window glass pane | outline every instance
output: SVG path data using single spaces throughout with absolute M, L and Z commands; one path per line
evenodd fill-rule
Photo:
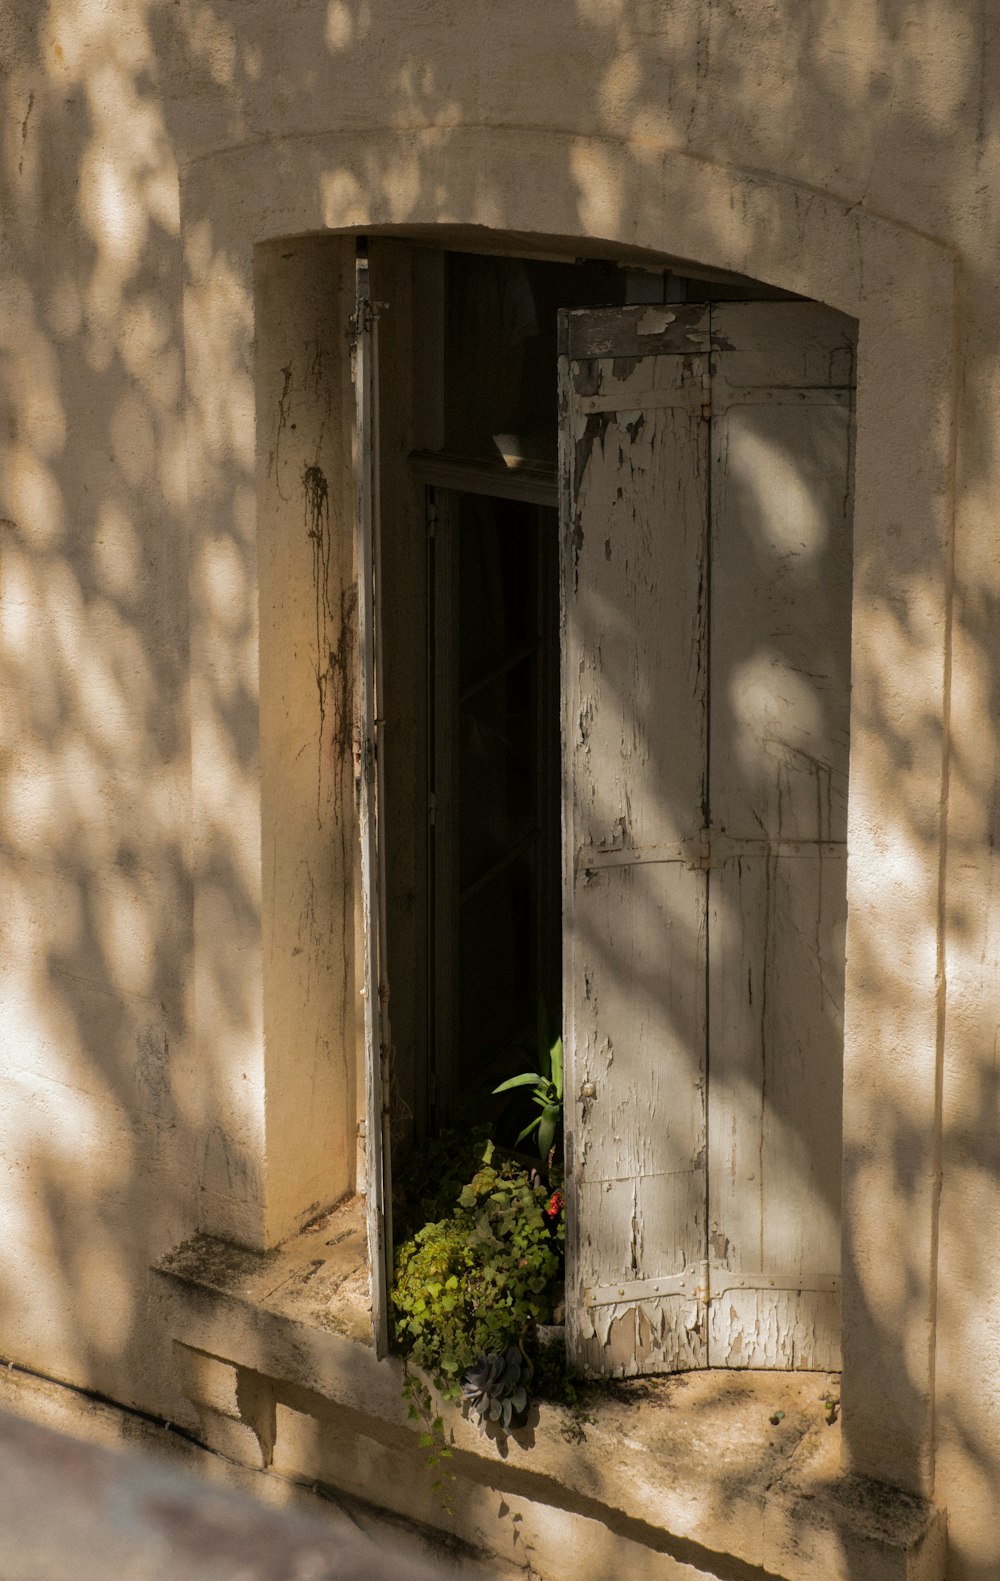
M 458 1058 L 461 1086 L 474 1087 L 488 1077 L 492 1063 L 517 1041 L 526 1039 L 529 1049 L 535 1024 L 537 995 L 536 872 L 533 851 L 516 858 L 470 894 L 459 908 Z
M 467 494 L 460 497 L 458 536 L 459 576 L 459 688 L 464 692 L 537 635 L 538 617 L 537 580 L 537 508 L 526 504 Z
M 460 779 L 459 884 L 463 891 L 500 858 L 537 832 L 535 712 L 536 662 L 530 655 L 475 692 L 461 704 L 459 775 Z

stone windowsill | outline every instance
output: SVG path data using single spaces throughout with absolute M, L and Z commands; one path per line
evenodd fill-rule
M 483 1436 L 457 1411 L 445 1412 L 459 1482 L 599 1522 L 610 1531 L 706 1573 L 732 1574 L 734 1561 L 749 1574 L 798 1580 L 940 1581 L 944 1564 L 943 1517 L 920 1499 L 840 1471 L 840 1425 L 827 1426 L 823 1401 L 838 1380 L 825 1374 L 712 1371 L 617 1384 L 588 1408 L 582 1440 L 570 1412 L 558 1406 L 533 1407 L 527 1427 L 502 1443 Z M 340 1463 L 303 1451 L 302 1423 L 346 1442 L 352 1433 L 386 1471 L 375 1487 L 349 1489 L 399 1513 L 456 1530 L 454 1515 L 426 1497 L 426 1474 L 401 1394 L 401 1362 L 376 1360 L 371 1340 L 363 1208 L 357 1199 L 343 1204 L 293 1241 L 262 1255 L 201 1235 L 169 1254 L 157 1267 L 184 1393 L 226 1431 L 220 1446 L 237 1458 L 311 1481 L 350 1478 L 363 1453 Z

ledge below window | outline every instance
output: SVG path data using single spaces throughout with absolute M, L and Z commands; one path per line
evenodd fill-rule
M 258 1254 L 200 1235 L 172 1252 L 156 1269 L 181 1392 L 194 1404 L 205 1441 L 236 1461 L 342 1491 L 435 1530 L 484 1555 L 494 1574 L 529 1565 L 545 1581 L 587 1581 L 628 1574 L 671 1581 L 723 1578 L 733 1581 L 942 1581 L 945 1561 L 944 1517 L 928 1502 L 840 1471 L 840 1427 L 827 1425 L 824 1401 L 838 1380 L 823 1374 L 711 1371 L 610 1385 L 580 1418 L 561 1406 L 533 1407 L 527 1426 L 503 1443 L 483 1436 L 455 1409 L 444 1413 L 454 1481 L 445 1503 L 434 1489 L 401 1393 L 402 1365 L 396 1358 L 377 1362 L 371 1340 L 363 1206 L 354 1198 L 276 1251 Z

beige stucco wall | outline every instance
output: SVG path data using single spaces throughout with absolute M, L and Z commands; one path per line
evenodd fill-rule
M 2 1 L 3 127 L 0 292 L 4 363 L 1 485 L 0 1039 L 2 1043 L 0 1353 L 150 1406 L 169 1399 L 160 1333 L 146 1321 L 148 1263 L 197 1225 L 261 1244 L 295 1228 L 308 1206 L 348 1184 L 356 1106 L 338 1103 L 356 1032 L 344 999 L 353 942 L 327 888 L 347 867 L 336 847 L 346 782 L 288 766 L 311 749 L 318 679 L 337 685 L 350 507 L 342 432 L 285 433 L 290 478 L 320 445 L 336 544 L 318 643 L 306 501 L 266 482 L 285 370 L 303 411 L 343 410 L 343 253 L 331 252 L 328 321 L 317 245 L 267 251 L 272 239 L 354 227 L 454 224 L 636 245 L 742 272 L 830 303 L 860 319 L 845 1192 L 845 1441 L 854 1465 L 939 1496 L 949 1510 L 954 1578 L 996 1575 L 1000 1546 L 993 1509 L 1000 1486 L 1000 1284 L 991 1230 L 1000 1218 L 998 1096 L 997 640 L 1000 347 L 995 261 L 1000 183 L 1000 26 L 973 0 L 557 1 L 547 5 L 437 5 L 122 0 Z M 309 343 L 324 345 L 323 388 L 306 400 Z M 290 317 L 288 289 L 267 296 L 284 267 L 302 287 Z M 295 823 L 319 778 L 317 823 Z

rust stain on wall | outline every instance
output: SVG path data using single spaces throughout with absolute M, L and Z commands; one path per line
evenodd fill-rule
M 302 482 L 305 524 L 312 551 L 312 573 L 315 615 L 315 672 L 319 712 L 316 822 L 321 828 L 325 746 L 327 738 L 327 713 L 332 704 L 332 680 L 336 671 L 335 642 L 338 635 L 331 598 L 330 578 L 332 549 L 329 504 L 329 490 L 326 476 L 319 464 L 310 464 L 303 469 Z
M 289 399 L 292 376 L 292 367 L 290 363 L 282 367 L 281 371 L 283 380 L 282 389 L 277 401 L 277 417 L 274 444 L 268 459 L 268 477 L 273 474 L 279 495 L 284 501 L 288 499 L 281 489 L 280 476 L 280 449 L 282 435 L 288 424 Z
M 352 871 L 352 847 L 355 828 L 353 810 L 344 805 L 345 768 L 353 759 L 355 670 L 357 662 L 357 589 L 352 581 L 336 590 L 337 575 L 327 476 L 315 462 L 304 467 L 301 480 L 305 528 L 311 546 L 314 605 L 315 676 L 318 708 L 316 815 L 319 830 L 330 815 L 325 811 L 327 799 L 332 796 L 332 820 L 339 851 L 340 871 L 347 876 Z M 339 885 L 341 915 L 339 933 L 342 946 L 341 968 L 346 989 L 341 1002 L 341 1035 L 345 1033 L 349 996 L 346 990 L 354 969 L 349 942 L 352 935 L 353 890 L 346 880 Z M 325 953 L 332 943 L 325 928 L 317 928 L 314 916 L 303 919 L 313 942 L 312 953 Z

